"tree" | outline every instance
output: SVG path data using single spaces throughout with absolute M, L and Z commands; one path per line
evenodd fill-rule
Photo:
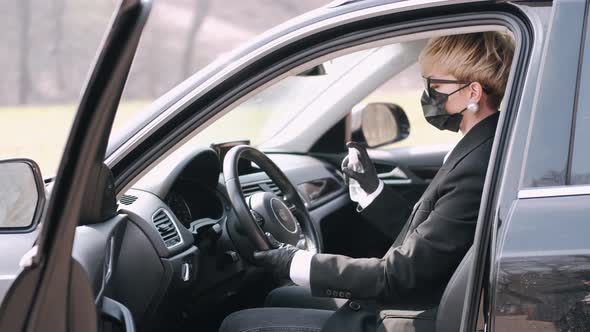
M 19 1 L 21 9 L 20 14 L 20 24 L 21 22 L 20 37 L 19 68 L 19 81 L 18 102 L 22 104 L 26 104 L 28 100 L 31 83 L 28 60 L 29 60 L 30 44 L 30 23 L 31 9 L 30 0 Z
M 183 80 L 187 77 L 192 74 L 192 62 L 195 40 L 200 29 L 204 21 L 208 11 L 210 5 L 209 0 L 195 0 L 194 5 L 195 5 L 192 19 L 190 29 L 187 36 L 186 48 L 184 54 L 182 63 L 181 74 L 181 79 Z

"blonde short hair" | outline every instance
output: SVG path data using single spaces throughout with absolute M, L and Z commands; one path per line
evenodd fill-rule
M 441 37 L 430 39 L 418 58 L 423 72 L 429 72 L 434 68 L 445 71 L 462 81 L 478 82 L 483 86 L 488 98 L 489 106 L 497 110 L 503 97 L 514 53 L 514 44 L 512 38 L 505 33 L 497 32 L 482 32 Z

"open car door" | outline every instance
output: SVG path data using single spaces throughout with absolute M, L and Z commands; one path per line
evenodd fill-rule
M 108 179 L 111 172 L 103 166 L 108 139 L 115 114 L 143 28 L 151 7 L 150 0 L 121 0 L 111 20 L 89 76 L 74 120 L 47 208 L 43 214 L 41 228 L 36 244 L 27 260 L 21 265 L 22 269 L 6 294 L 0 310 L 0 331 L 97 331 L 97 306 L 105 308 L 101 298 L 95 298 L 89 279 L 79 263 L 71 257 L 75 230 L 82 220 L 97 220 L 111 216 L 105 215 L 116 211 L 102 208 L 104 203 L 114 199 L 114 186 Z M 130 315 L 123 310 L 119 310 L 119 317 L 128 331 L 134 329 Z

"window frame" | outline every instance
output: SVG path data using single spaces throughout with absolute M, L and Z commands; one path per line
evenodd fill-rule
M 582 143 L 581 138 L 577 136 L 579 132 L 590 130 L 590 119 L 582 124 L 579 123 L 580 117 L 585 115 L 590 116 L 590 110 L 584 109 L 583 101 L 590 99 L 590 95 L 584 88 L 590 84 L 590 35 L 589 31 L 590 27 L 588 23 L 589 17 L 590 5 L 586 4 L 584 27 L 581 44 L 580 59 L 578 66 L 577 88 L 576 92 L 575 101 L 572 119 L 570 144 L 569 149 L 567 174 L 566 177 L 566 186 L 575 186 L 574 192 L 579 192 L 584 191 L 582 187 L 590 187 L 590 179 L 585 183 L 574 183 L 573 172 L 577 163 L 577 158 L 581 153 L 577 152 L 576 147 Z M 590 157 L 586 160 L 590 164 Z M 590 189 L 587 190 L 586 193 L 590 193 Z M 584 167 L 590 169 L 589 165 Z

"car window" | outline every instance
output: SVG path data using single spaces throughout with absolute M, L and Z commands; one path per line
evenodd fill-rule
M 580 78 L 578 89 L 578 98 L 574 118 L 573 136 L 571 160 L 571 165 L 568 183 L 574 185 L 581 185 L 590 184 L 590 155 L 588 147 L 590 142 L 590 53 L 588 50 L 590 47 L 590 34 L 585 33 L 585 46 L 584 57 L 581 69 Z
M 462 134 L 444 130 L 440 130 L 429 124 L 424 118 L 420 102 L 421 95 L 424 89 L 422 78 L 419 65 L 416 63 L 393 77 L 365 98 L 362 103 L 380 102 L 384 102 L 396 104 L 404 110 L 410 123 L 410 132 L 408 137 L 395 143 L 380 147 L 380 149 L 388 149 L 400 147 L 413 146 L 443 144 L 449 144 L 454 145 L 462 138 Z
M 255 94 L 203 128 L 202 127 L 186 146 L 207 145 L 212 143 L 247 139 L 253 145 L 263 149 L 276 149 L 304 152 L 329 129 L 350 112 L 358 101 L 413 63 L 426 41 L 422 39 L 364 49 L 322 60 L 324 62 L 313 62 Z M 420 83 L 412 86 L 410 90 L 416 94 L 410 96 L 406 91 L 388 91 L 389 96 L 399 92 L 402 99 L 409 101 L 409 108 L 415 111 L 419 110 Z M 417 76 L 416 80 L 421 83 L 419 73 L 410 73 Z
M 402 43 L 356 51 L 330 59 L 279 81 L 252 96 L 223 115 L 202 128 L 190 139 L 159 164 L 146 178 L 165 169 L 171 162 L 182 159 L 197 147 L 208 146 L 213 143 L 242 140 L 249 140 L 251 144 L 264 149 L 266 144 L 275 142 L 278 137 L 284 138 L 288 136 L 285 132 L 312 134 L 314 121 L 321 121 L 326 118 L 334 118 L 333 114 L 337 113 L 341 118 L 351 111 L 352 107 L 342 106 L 339 101 L 347 97 L 351 90 L 360 89 L 369 84 L 373 88 L 367 90 L 364 102 L 375 101 L 387 101 L 397 103 L 404 107 L 417 130 L 402 145 L 430 144 L 443 142 L 454 143 L 460 139 L 460 135 L 455 133 L 443 133 L 428 124 L 423 118 L 420 103 L 422 83 L 417 63 L 407 70 L 397 69 L 391 64 L 400 62 L 394 56 L 408 57 L 408 53 L 400 52 Z M 384 69 L 400 74 L 394 76 L 381 74 Z M 412 54 L 416 59 L 419 49 L 411 48 Z M 375 76 L 375 72 L 379 72 L 382 77 L 375 79 L 366 79 Z M 371 73 L 366 71 L 366 66 L 375 67 Z M 426 140 L 420 135 L 430 135 Z M 404 77 L 404 83 L 397 82 Z M 414 41 L 407 44 L 415 45 Z
M 539 84 L 535 93 L 531 125 L 528 132 L 527 145 L 523 168 L 523 175 L 520 188 L 562 186 L 568 184 L 571 157 L 570 152 L 572 125 L 572 112 L 576 108 L 577 80 L 581 55 L 580 41 L 584 35 L 584 24 L 585 16 L 584 11 L 574 10 L 575 6 L 564 5 L 562 9 L 568 13 L 567 20 L 557 16 L 556 11 L 552 11 L 546 42 L 551 47 L 545 47 L 543 51 L 543 59 L 540 67 L 538 80 Z
M 35 160 L 39 165 L 43 176 L 48 177 L 55 175 L 76 109 L 89 69 L 115 6 L 114 1 L 4 1 L 0 7 L 0 42 L 2 49 L 0 57 L 0 71 L 2 75 L 0 82 L 0 159 L 13 158 L 27 158 Z

